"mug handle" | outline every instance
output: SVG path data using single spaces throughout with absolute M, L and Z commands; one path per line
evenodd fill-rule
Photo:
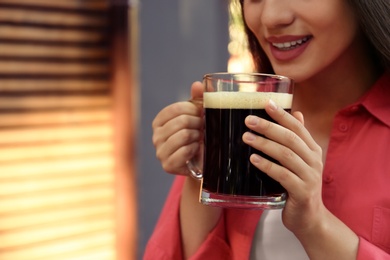
M 197 163 L 194 163 L 194 157 L 186 162 L 188 168 L 190 172 L 190 176 L 194 178 L 194 179 L 201 180 L 203 177 L 203 173 L 201 169 L 197 166 Z
M 194 178 L 194 179 L 201 180 L 203 177 L 203 172 L 202 168 L 203 166 L 204 144 L 202 143 L 201 142 L 199 152 L 192 158 L 187 161 L 186 164 L 188 169 L 190 173 L 190 176 Z
M 186 162 L 187 167 L 190 173 L 190 176 L 194 178 L 194 179 L 201 180 L 203 177 L 203 173 L 201 169 L 202 168 L 198 166 L 200 161 L 201 161 L 203 154 L 203 148 L 201 145 L 200 151 L 198 154 Z M 203 106 L 203 99 L 196 99 L 198 98 L 192 99 L 187 100 L 197 106 Z

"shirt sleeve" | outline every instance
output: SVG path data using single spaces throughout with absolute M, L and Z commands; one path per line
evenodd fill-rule
M 357 260 L 390 260 L 390 255 L 378 247 L 369 242 L 363 238 L 359 236 L 359 246 L 358 251 Z
M 183 259 L 183 253 L 182 249 L 180 225 L 179 212 L 180 199 L 184 181 L 186 177 L 178 176 L 174 181 L 158 221 L 151 237 L 148 242 L 145 250 L 143 259 L 146 260 L 165 259 L 169 260 L 174 259 L 176 260 Z M 226 237 L 224 216 L 222 216 L 216 227 L 212 231 L 196 253 L 191 259 L 205 259 L 206 255 L 208 259 L 229 259 L 231 254 L 229 245 L 228 245 Z
M 189 259 L 194 260 L 212 259 L 219 260 L 232 259 L 232 254 L 230 246 L 227 242 L 225 226 L 226 221 L 225 220 L 225 215 L 223 214 L 220 220 L 217 225 L 210 233 L 207 237 L 205 241 L 194 255 Z

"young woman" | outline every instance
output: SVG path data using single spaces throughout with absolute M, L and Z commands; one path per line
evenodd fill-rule
M 251 155 L 250 162 L 282 184 L 288 192 L 287 204 L 282 211 L 254 211 L 208 207 L 198 203 L 199 183 L 188 176 L 186 162 L 198 152 L 202 125 L 201 112 L 198 107 L 190 102 L 178 102 L 163 109 L 156 117 L 153 123 L 154 134 L 153 139 L 157 155 L 165 171 L 182 176 L 176 178 L 159 221 L 146 249 L 145 259 L 267 259 L 390 259 L 390 144 L 390 17 L 390 6 L 387 0 L 240 0 L 251 50 L 259 72 L 273 73 L 292 77 L 296 83 L 291 115 L 269 101 L 267 112 L 279 125 L 251 116 L 245 119 L 246 125 L 257 134 L 245 133 L 242 138 L 246 143 L 278 160 L 282 167 L 256 155 Z M 193 98 L 202 98 L 202 83 L 196 82 L 192 85 L 191 92 Z

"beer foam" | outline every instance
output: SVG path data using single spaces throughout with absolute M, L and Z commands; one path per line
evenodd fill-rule
M 292 99 L 293 95 L 288 93 L 264 92 L 204 92 L 204 108 L 214 108 L 243 109 L 247 108 L 254 109 L 264 109 L 268 103 L 271 98 L 278 106 L 279 106 L 285 109 L 291 109 Z

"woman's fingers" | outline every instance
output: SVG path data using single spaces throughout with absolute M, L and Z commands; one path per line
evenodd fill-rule
M 322 151 L 319 145 L 314 140 L 303 124 L 303 117 L 301 113 L 295 112 L 294 116 L 279 107 L 273 107 L 273 105 L 266 106 L 267 113 L 278 123 L 274 123 L 255 116 L 248 116 L 245 122 L 248 128 L 261 135 L 262 135 L 275 142 L 274 145 L 274 150 L 271 150 L 274 156 L 278 154 L 284 155 L 286 158 L 292 152 L 297 154 L 304 161 L 308 164 L 315 167 L 315 168 L 322 167 Z M 277 147 L 276 143 L 282 146 Z M 283 160 L 283 156 L 279 158 Z
M 278 182 L 291 194 L 300 189 L 305 182 L 311 182 L 316 181 L 316 177 L 312 173 L 310 166 L 305 163 L 298 155 L 289 148 L 284 146 L 264 137 L 247 132 L 243 137 L 245 142 L 257 150 L 262 152 L 272 158 L 278 161 L 280 164 L 270 160 L 257 154 L 252 154 L 250 158 L 251 163 L 256 167 Z M 303 195 L 294 195 L 300 197 Z
M 191 99 L 199 99 L 203 98 L 204 86 L 202 82 L 198 81 L 197 81 L 193 83 L 191 87 Z
M 156 116 L 152 123 L 152 128 L 155 129 L 163 126 L 168 122 L 173 119 L 181 115 L 199 116 L 201 112 L 197 109 L 195 105 L 190 102 L 182 101 L 184 102 L 178 102 L 170 105 L 162 109 Z
M 246 119 L 248 128 L 262 135 L 249 132 L 246 132 L 243 136 L 243 140 L 249 145 L 276 160 L 282 165 L 292 172 L 296 173 L 300 178 L 305 179 L 312 177 L 309 172 L 310 162 L 317 160 L 315 155 L 313 159 L 313 153 L 298 135 L 291 131 L 279 125 L 260 118 L 251 116 Z
M 290 130 L 302 139 L 304 143 L 308 146 L 308 148 L 315 152 L 321 152 L 321 148 L 319 146 L 312 137 L 308 130 L 304 127 L 304 121 L 302 113 L 298 112 L 293 112 L 293 115 L 285 111 L 285 110 L 278 106 L 271 100 L 266 107 L 267 112 L 277 123 L 285 128 Z M 295 137 L 287 133 L 286 135 L 291 137 Z
M 194 104 L 190 102 L 178 102 L 163 109 L 156 117 L 152 124 L 153 130 L 154 131 L 152 139 L 156 150 L 156 156 L 161 162 L 162 166 L 165 171 L 170 173 L 185 174 L 188 172 L 186 166 L 186 161 L 193 157 L 199 151 L 199 143 L 202 138 L 200 130 L 203 128 L 203 122 L 200 116 L 201 112 L 199 108 Z
M 180 131 L 185 129 L 190 130 L 199 130 L 203 123 L 200 117 L 187 115 L 180 115 L 167 122 L 162 126 L 154 129 L 155 133 L 152 139 L 155 146 L 157 146 L 162 143 L 166 142 L 171 136 Z M 184 132 L 180 137 L 186 139 L 190 137 L 188 133 Z
M 158 149 L 156 149 L 156 154 L 157 158 L 161 161 L 162 166 L 164 170 L 169 173 L 180 174 L 186 175 L 188 172 L 186 161 L 192 158 L 198 153 L 200 146 L 200 142 L 193 142 L 185 145 L 177 144 L 178 149 L 172 149 L 173 145 L 166 143 Z M 164 145 L 172 147 L 165 149 Z
M 274 159 L 278 161 L 281 165 L 275 163 L 257 155 L 251 156 L 251 162 L 257 167 L 282 184 L 287 189 L 291 191 L 303 182 L 316 183 L 320 181 L 322 170 L 322 152 L 303 124 L 303 117 L 301 113 L 296 112 L 293 116 L 271 102 L 266 108 L 267 112 L 277 123 L 274 123 L 256 116 L 248 116 L 245 121 L 247 127 L 254 132 L 248 132 L 243 135 L 244 142 Z
M 251 163 L 260 170 L 281 184 L 286 190 L 291 191 L 297 190 L 301 186 L 303 182 L 299 177 L 288 169 L 265 158 L 257 154 L 252 154 L 250 158 Z

